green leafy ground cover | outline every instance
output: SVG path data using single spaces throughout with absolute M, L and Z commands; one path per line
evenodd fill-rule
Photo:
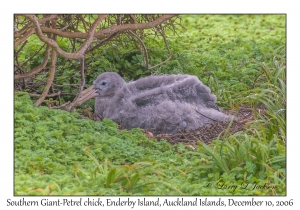
M 119 131 L 117 125 L 109 120 L 95 122 L 88 119 L 78 119 L 78 114 L 57 110 L 51 110 L 46 107 L 35 108 L 27 93 L 15 93 L 14 133 L 15 195 L 286 195 L 286 171 L 285 146 L 286 126 L 285 109 L 286 105 L 285 66 L 285 15 L 183 15 L 182 22 L 186 29 L 182 28 L 178 37 L 169 35 L 169 44 L 174 56 L 172 60 L 156 69 L 154 73 L 185 73 L 197 75 L 217 95 L 219 106 L 232 108 L 245 104 L 253 108 L 256 118 L 245 131 L 229 135 L 222 141 L 217 139 L 209 145 L 201 144 L 192 149 L 181 143 L 172 145 L 165 141 L 148 140 L 139 129 Z M 153 64 L 163 59 L 165 52 L 149 40 L 148 45 L 152 51 L 150 59 Z M 266 114 L 261 116 L 255 107 L 263 105 L 268 109 Z M 135 66 L 140 58 L 130 60 L 130 66 Z M 123 62 L 121 52 L 119 63 Z M 130 74 L 126 77 L 136 77 Z

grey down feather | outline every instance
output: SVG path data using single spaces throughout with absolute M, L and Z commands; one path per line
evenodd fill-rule
M 151 76 L 127 83 L 116 73 L 112 72 L 104 72 L 93 82 L 97 95 L 95 103 L 95 114 L 97 119 L 108 118 L 118 123 L 126 129 L 130 129 L 139 127 L 150 131 L 154 133 L 169 133 L 174 134 L 183 129 L 192 130 L 205 125 L 224 120 L 229 120 L 233 119 L 220 111 L 216 104 L 216 96 L 211 93 L 210 89 L 201 82 L 196 76 L 186 75 L 173 75 Z

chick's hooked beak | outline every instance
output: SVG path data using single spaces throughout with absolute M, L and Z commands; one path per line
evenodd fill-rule
M 90 86 L 90 87 L 86 89 L 81 92 L 81 95 L 77 102 L 81 104 L 89 100 L 98 96 L 99 94 L 97 93 L 97 89 L 95 89 L 95 85 L 94 85 Z

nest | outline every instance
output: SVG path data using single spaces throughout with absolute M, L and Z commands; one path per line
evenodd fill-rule
M 225 134 L 233 134 L 237 132 L 245 130 L 247 124 L 254 120 L 254 116 L 253 109 L 245 106 L 241 105 L 237 111 L 229 110 L 222 111 L 228 115 L 236 115 L 235 120 L 231 122 L 229 121 L 225 121 L 215 122 L 215 123 L 200 127 L 194 130 L 182 130 L 176 134 L 154 134 L 147 130 L 143 130 L 144 135 L 145 135 L 150 139 L 156 139 L 159 141 L 163 139 L 167 140 L 171 144 L 181 143 L 185 143 L 189 146 L 198 144 L 202 142 L 209 144 L 214 140 L 218 138 L 222 140 Z M 266 113 L 266 109 L 262 108 L 255 109 L 260 114 L 264 115 Z M 95 120 L 94 115 L 89 111 L 87 117 L 81 116 L 81 118 L 90 118 Z M 119 129 L 121 130 L 123 129 L 119 124 Z
M 223 139 L 224 135 L 230 133 L 228 134 L 233 134 L 237 132 L 241 131 L 245 129 L 247 124 L 254 120 L 254 114 L 252 108 L 247 107 L 242 105 L 236 113 L 230 110 L 224 111 L 225 114 L 235 114 L 237 120 L 231 121 L 233 122 L 225 121 L 218 122 L 200 127 L 194 130 L 183 130 L 175 135 L 167 134 L 159 134 L 155 135 L 150 132 L 145 130 L 144 133 L 149 139 L 154 138 L 160 141 L 160 140 L 164 139 L 168 141 L 168 142 L 172 144 L 180 143 L 194 144 L 192 145 L 198 144 L 201 142 L 208 144 L 219 137 L 219 139 Z M 266 110 L 264 109 L 258 109 L 259 114 L 265 114 Z

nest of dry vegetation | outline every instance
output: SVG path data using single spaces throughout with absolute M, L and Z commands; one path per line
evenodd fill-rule
M 200 144 L 198 143 L 203 142 L 207 144 L 211 143 L 211 141 L 218 138 L 222 139 L 225 133 L 233 134 L 237 132 L 241 131 L 245 129 L 248 123 L 254 120 L 254 114 L 252 108 L 241 105 L 237 111 L 231 110 L 225 110 L 224 113 L 236 116 L 233 122 L 226 121 L 218 122 L 205 126 L 199 128 L 194 130 L 183 130 L 176 134 L 154 134 L 149 131 L 145 130 L 142 132 L 150 139 L 154 138 L 160 141 L 160 140 L 164 139 L 168 141 L 169 143 L 174 144 L 181 142 L 182 143 L 186 143 L 190 145 Z M 255 110 L 260 114 L 265 114 L 266 110 L 263 108 L 259 108 Z M 93 116 L 91 112 L 89 112 L 88 117 L 93 119 Z M 122 130 L 121 126 L 119 130 Z
M 227 110 L 223 113 L 230 114 L 236 116 L 233 122 L 226 121 L 218 122 L 206 126 L 200 127 L 197 129 L 188 131 L 184 130 L 179 133 L 174 135 L 168 134 L 163 134 L 153 135 L 152 133 L 145 131 L 145 134 L 149 137 L 155 138 L 159 140 L 164 139 L 173 144 L 181 142 L 191 144 L 198 144 L 201 142 L 208 144 L 212 142 L 212 140 L 217 139 L 217 138 L 222 139 L 225 133 L 233 134 L 240 131 L 244 130 L 248 123 L 254 120 L 254 116 L 253 109 L 242 105 L 237 111 Z M 262 114 L 266 114 L 266 109 L 257 109 L 258 113 Z

